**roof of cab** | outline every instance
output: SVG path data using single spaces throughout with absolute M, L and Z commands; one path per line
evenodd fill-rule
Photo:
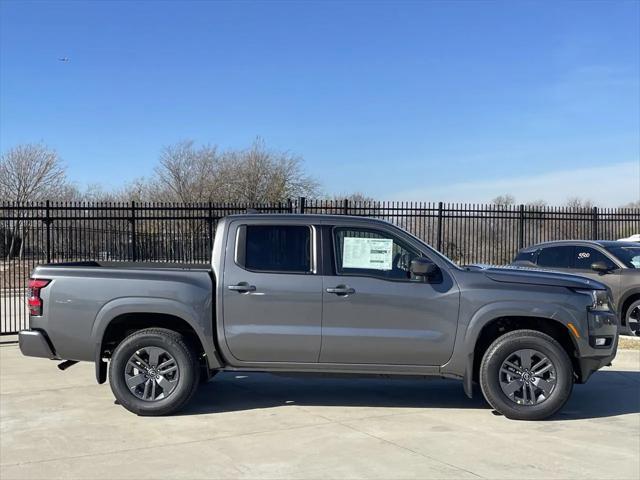
M 339 215 L 325 214 L 305 214 L 283 213 L 243 213 L 224 216 L 225 219 L 233 220 L 237 219 L 250 220 L 278 220 L 283 219 L 300 220 L 304 220 L 310 223 L 324 221 L 335 221 L 342 223 L 346 221 L 371 222 L 397 226 L 386 220 L 364 216 Z

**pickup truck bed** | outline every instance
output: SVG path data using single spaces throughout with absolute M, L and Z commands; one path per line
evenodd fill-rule
M 186 322 L 203 345 L 212 347 L 204 350 L 211 358 L 216 359 L 212 341 L 214 334 L 212 317 L 213 309 L 212 291 L 214 287 L 211 269 L 202 265 L 192 266 L 155 263 L 121 263 L 76 262 L 64 264 L 55 264 L 37 267 L 37 277 L 56 279 L 40 292 L 43 302 L 49 312 L 48 316 L 30 316 L 30 329 L 46 331 L 51 345 L 55 347 L 54 358 L 82 361 L 96 361 L 97 350 L 112 349 L 113 333 L 124 328 L 134 331 L 137 323 L 152 316 L 159 320 L 158 326 Z

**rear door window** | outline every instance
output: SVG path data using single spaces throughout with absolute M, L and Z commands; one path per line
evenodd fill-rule
M 249 270 L 269 272 L 295 272 L 302 273 L 311 271 L 311 231 L 308 226 L 288 225 L 247 225 L 246 231 L 244 267 Z
M 539 254 L 537 263 L 539 267 L 556 268 L 570 268 L 572 264 L 572 260 L 574 248 L 573 246 L 558 246 L 554 247 L 549 247 L 543 248 Z

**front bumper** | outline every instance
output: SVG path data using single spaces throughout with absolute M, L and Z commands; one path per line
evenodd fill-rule
M 18 336 L 20 349 L 23 355 L 28 356 L 52 359 L 56 359 L 57 357 L 48 338 L 44 332 L 36 330 L 21 330 Z
M 588 329 L 589 337 L 582 348 L 578 358 L 580 383 L 585 383 L 593 373 L 603 367 L 610 365 L 617 353 L 619 324 L 617 316 L 611 312 L 589 312 L 588 317 Z M 596 341 L 598 339 L 604 339 L 604 344 L 599 346 Z

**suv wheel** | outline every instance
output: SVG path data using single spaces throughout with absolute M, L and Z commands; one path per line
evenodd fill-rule
M 640 336 L 640 300 L 633 302 L 627 310 L 626 317 L 625 321 L 628 332 L 632 335 L 636 335 Z
M 522 420 L 537 420 L 546 418 L 554 414 L 563 407 L 570 395 L 573 387 L 573 370 L 571 360 L 560 344 L 550 336 L 535 330 L 516 330 L 500 337 L 493 342 L 484 355 L 480 369 L 480 380 L 482 391 L 488 403 L 496 410 L 508 418 Z
M 139 415 L 157 416 L 170 414 L 180 409 L 191 399 L 199 384 L 200 370 L 193 351 L 183 335 L 167 329 L 152 328 L 139 331 L 129 336 L 118 345 L 112 356 L 109 369 L 109 382 L 116 399 L 128 410 Z

